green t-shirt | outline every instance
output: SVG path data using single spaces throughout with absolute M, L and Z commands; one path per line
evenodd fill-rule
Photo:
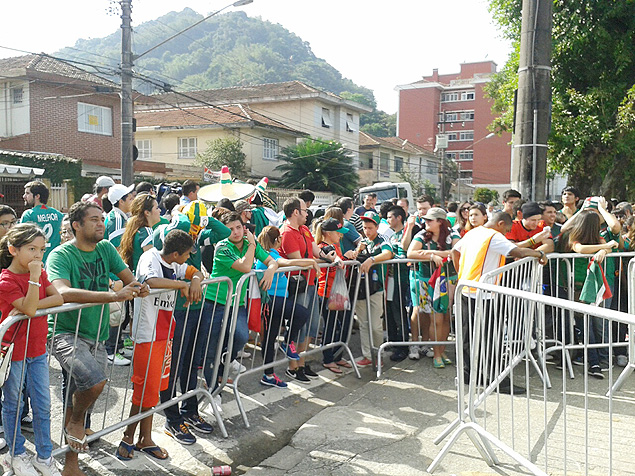
M 248 246 L 248 240 L 244 238 L 242 250 L 238 249 L 235 244 L 228 239 L 224 239 L 217 244 L 215 251 L 211 278 L 224 277 L 229 277 L 233 283 L 234 289 L 234 294 L 238 294 L 236 287 L 240 278 L 245 274 L 232 268 L 234 262 L 244 257 L 247 252 Z M 208 285 L 205 296 L 207 300 L 214 301 L 225 306 L 227 294 L 227 282 L 218 282 Z M 255 260 L 259 260 L 264 263 L 270 255 L 256 242 Z M 244 285 L 240 291 L 240 306 L 245 305 L 245 297 L 247 289 L 248 281 L 245 281 Z
M 403 229 L 391 235 L 389 241 L 394 255 L 393 259 L 403 259 L 407 258 L 407 254 L 405 250 L 403 250 L 401 243 L 403 236 Z M 390 266 L 389 274 L 400 279 L 401 283 L 403 284 L 408 282 L 408 267 L 406 262 Z
M 419 262 L 416 267 L 418 270 L 418 279 L 428 281 L 433 273 L 433 265 L 432 260 L 428 262 Z M 424 229 L 413 238 L 413 242 L 415 241 L 422 244 L 421 250 L 439 250 L 438 243 L 432 240 L 426 242 L 424 237 L 425 233 Z M 445 250 L 451 250 L 453 238 L 452 234 L 449 234 L 446 239 Z
M 118 274 L 127 268 L 114 246 L 108 240 L 103 240 L 96 244 L 95 250 L 91 252 L 80 251 L 71 241 L 56 248 L 50 255 L 46 267 L 50 282 L 60 279 L 68 280 L 72 288 L 94 291 L 109 291 L 109 273 Z M 107 339 L 109 334 L 109 306 L 105 304 L 78 310 L 60 313 L 55 326 L 53 318 L 49 315 L 49 333 L 53 332 L 54 327 L 55 334 L 68 333 L 74 334 L 77 327 L 77 321 L 81 312 L 81 321 L 79 325 L 79 335 L 87 339 L 103 341 Z
M 377 235 L 373 241 L 365 237 L 361 239 L 361 243 L 366 243 L 366 248 L 365 253 L 370 257 L 376 256 L 380 254 L 384 251 L 389 251 L 392 253 L 394 253 L 391 246 L 381 235 Z M 378 274 L 379 281 L 382 285 L 384 282 L 384 278 L 386 275 L 387 269 L 387 265 L 380 265 L 378 266 L 373 266 L 371 269 L 371 274 L 375 269 Z
M 252 211 L 251 223 L 255 226 L 255 231 L 254 236 L 258 236 L 264 227 L 270 224 L 269 220 L 266 215 L 264 209 L 261 207 L 255 207 Z
M 105 219 L 105 232 L 104 239 L 109 241 L 117 248 L 119 247 L 125 228 L 127 221 L 127 217 L 121 210 L 116 207 L 114 207 L 107 215 Z
M 136 269 L 140 258 L 144 251 L 143 248 L 146 246 L 153 244 L 153 229 L 149 227 L 143 227 L 138 230 L 136 234 L 133 242 L 132 265 L 131 271 L 136 275 Z
M 51 251 L 60 245 L 61 241 L 61 225 L 64 215 L 56 209 L 42 205 L 37 205 L 30 209 L 25 211 L 21 218 L 21 223 L 32 222 L 38 225 L 44 232 L 46 236 L 46 250 L 43 257 L 43 262 L 46 262 Z

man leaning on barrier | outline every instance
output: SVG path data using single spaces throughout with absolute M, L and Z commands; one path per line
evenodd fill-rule
M 478 281 L 482 275 L 492 271 L 504 265 L 506 256 L 514 258 L 535 257 L 539 259 L 540 264 L 544 265 L 547 261 L 544 251 L 518 247 L 503 236 L 511 230 L 512 222 L 510 215 L 505 212 L 496 212 L 486 224 L 470 231 L 454 245 L 451 255 L 460 280 L 469 280 Z M 470 330 L 469 319 L 475 314 L 476 300 L 476 290 L 465 286 L 461 297 L 462 301 L 463 339 L 464 369 L 466 381 L 469 381 L 470 358 Z M 506 378 L 499 384 L 500 393 L 511 393 L 512 389 L 514 394 L 524 393 L 525 389 L 511 384 L 510 379 Z M 483 336 L 500 339 L 500 336 L 489 336 L 490 332 L 494 332 L 495 324 L 493 329 L 484 329 Z M 493 339 L 489 344 L 495 346 Z M 487 327 L 486 317 L 483 321 Z M 483 316 L 488 314 L 485 310 Z
M 109 332 L 109 307 L 104 305 L 111 302 L 120 302 L 149 295 L 148 285 L 141 285 L 134 277 L 110 242 L 103 239 L 105 229 L 102 211 L 94 202 L 78 202 L 70 207 L 69 220 L 75 238 L 52 251 L 48 258 L 47 269 L 51 283 L 57 288 L 66 303 L 95 303 L 100 305 L 78 310 L 64 312 L 49 317 L 49 332 L 52 336 L 52 352 L 70 377 L 66 402 L 64 433 L 70 450 L 66 455 L 66 461 L 63 473 L 67 475 L 82 475 L 78 462 L 78 453 L 86 450 L 85 415 L 100 395 L 107 380 L 106 373 L 107 357 L 104 344 Z M 109 292 L 109 275 L 112 271 L 124 282 L 124 286 L 119 292 Z

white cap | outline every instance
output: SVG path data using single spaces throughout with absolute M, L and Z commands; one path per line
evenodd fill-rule
M 108 199 L 112 205 L 115 205 L 120 199 L 134 190 L 135 186 L 134 183 L 128 187 L 121 184 L 116 184 L 111 186 L 108 192 Z
M 95 183 L 98 187 L 111 187 L 116 184 L 115 183 L 113 179 L 111 177 L 107 176 L 101 176 L 99 177 L 98 177 Z

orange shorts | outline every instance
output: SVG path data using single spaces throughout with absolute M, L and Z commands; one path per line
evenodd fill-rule
M 136 344 L 134 348 L 133 367 L 133 375 L 131 379 L 133 383 L 133 387 L 132 404 L 147 408 L 153 407 L 159 403 L 160 391 L 168 389 L 169 378 L 171 365 L 172 347 L 172 340 L 159 341 Z

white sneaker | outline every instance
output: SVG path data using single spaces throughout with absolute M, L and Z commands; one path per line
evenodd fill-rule
M 0 423 L 0 434 L 3 434 L 4 433 L 4 429 L 2 425 Z
M 131 361 L 128 359 L 122 356 L 122 355 L 118 353 L 116 354 L 112 354 L 108 355 L 108 360 L 116 366 L 126 366 L 130 365 Z
M 409 359 L 414 360 L 418 360 L 420 359 L 419 346 L 417 345 L 410 345 L 409 348 L 409 353 L 408 355 Z
M 236 360 L 234 360 L 230 363 L 229 370 L 229 378 L 233 379 L 241 373 L 245 372 L 247 369 L 246 367 Z
M 28 454 L 24 453 L 20 455 L 17 455 L 12 458 L 10 454 L 7 453 L 4 460 L 6 465 L 12 470 L 15 476 L 39 476 L 38 472 L 35 469 Z
M 422 345 L 420 347 L 419 345 L 419 350 L 420 354 L 426 357 L 430 358 L 434 357 L 434 350 L 430 347 Z
M 247 359 L 251 357 L 251 353 L 248 352 L 243 349 L 244 350 L 240 350 L 237 354 L 237 358 L 242 358 Z
M 62 476 L 57 466 L 55 459 L 51 457 L 48 462 L 43 462 L 39 461 L 39 457 L 32 458 L 32 463 L 35 469 L 40 472 L 42 476 Z
M 0 438 L 0 450 L 4 449 L 7 445 L 7 444 L 4 438 Z
M 625 355 L 618 355 L 616 359 L 618 367 L 626 367 L 628 364 L 628 357 Z

